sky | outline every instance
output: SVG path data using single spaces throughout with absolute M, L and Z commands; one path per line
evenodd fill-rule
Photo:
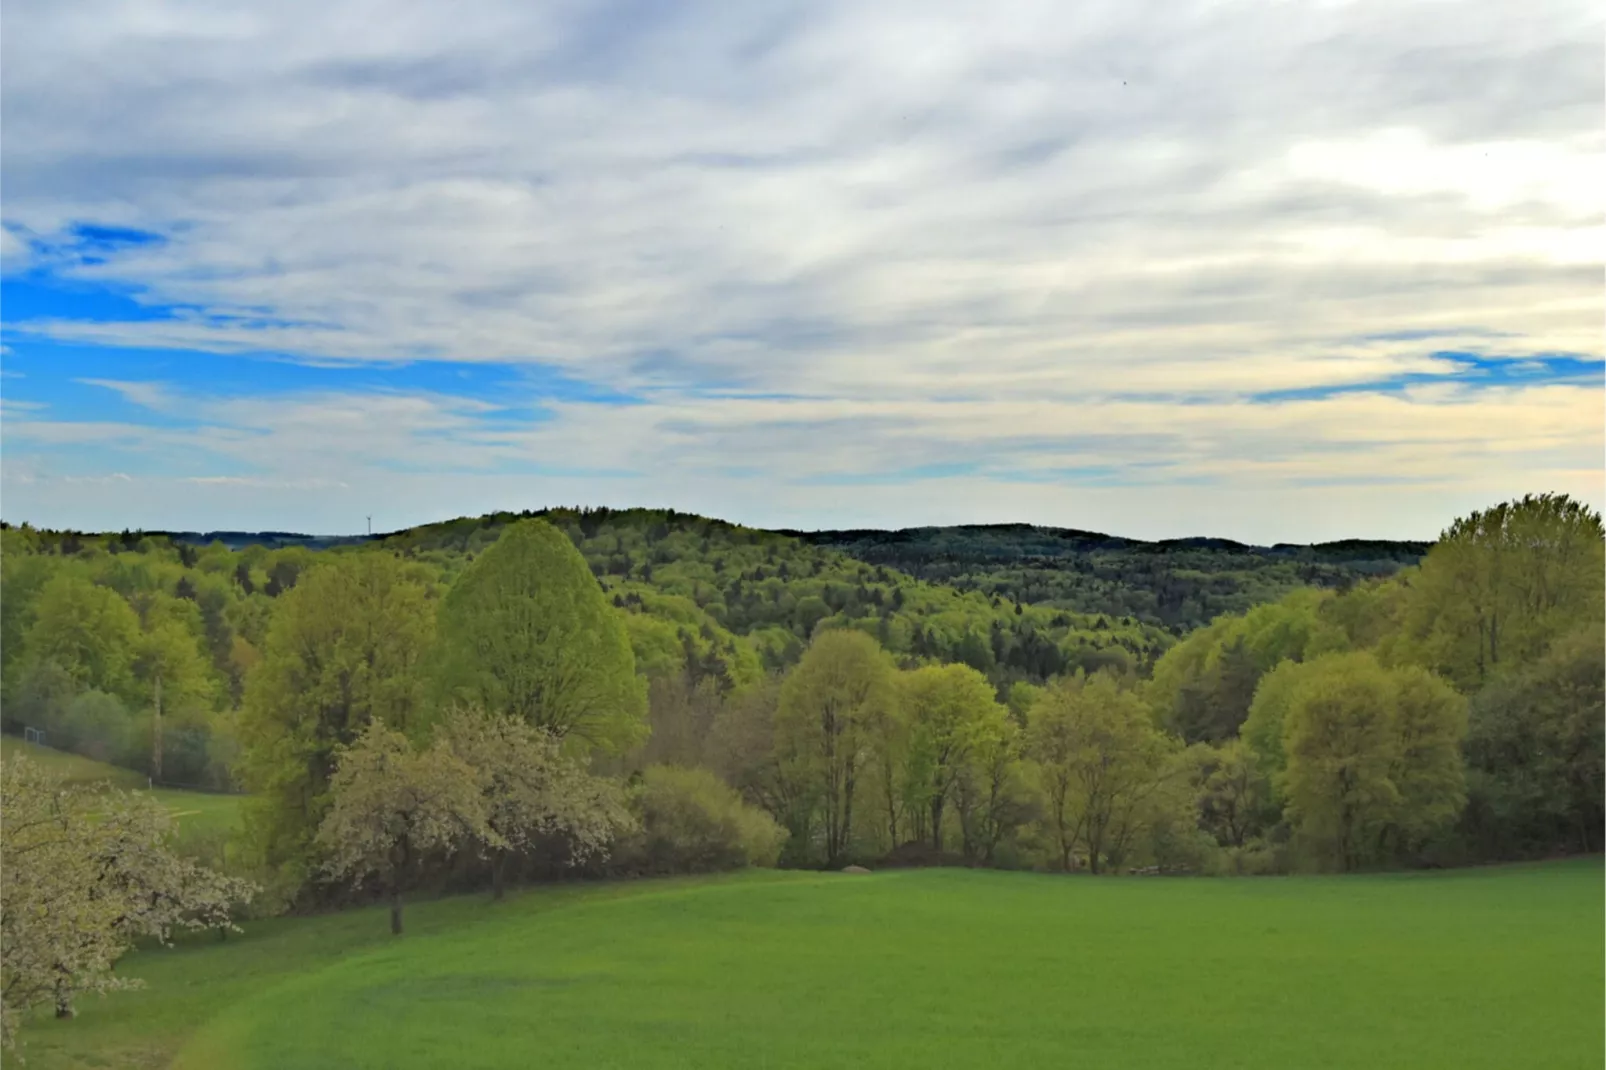
M 671 507 L 758 526 L 806 529 L 1029 521 L 1148 538 L 1211 534 L 1254 542 L 1433 537 L 1458 515 L 1527 493 L 1554 491 L 1606 505 L 1603 311 L 1606 59 L 1599 4 L 1572 1 L 920 3 L 382 2 L 370 0 L 7 0 L 0 42 L 0 517 L 49 527 L 363 532 L 489 511 L 566 504 Z

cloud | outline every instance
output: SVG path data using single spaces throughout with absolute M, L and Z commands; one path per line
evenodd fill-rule
M 1155 501 L 1156 488 L 1202 480 L 1250 491 L 1375 477 L 1500 494 L 1538 449 L 1598 502 L 1600 415 L 1590 392 L 1545 360 L 1600 361 L 1602 137 L 1597 12 L 1580 4 L 1164 4 L 1005 2 L 984 19 L 947 3 L 690 5 L 493 3 L 406 11 L 377 24 L 356 4 L 17 3 L 8 7 L 4 80 L 5 271 L 134 294 L 141 316 L 50 314 L 7 323 L 7 341 L 263 356 L 339 366 L 416 360 L 549 367 L 640 403 L 627 412 L 563 398 L 515 419 L 447 389 L 228 394 L 115 375 L 85 376 L 144 409 L 194 418 L 195 426 L 129 432 L 126 420 L 7 419 L 5 444 L 37 452 L 70 441 L 215 458 L 228 479 L 338 479 L 353 487 L 412 477 L 582 479 L 730 502 L 736 516 L 791 514 L 808 501 L 863 517 L 897 501 L 928 519 L 937 486 L 985 520 L 998 501 L 1078 524 L 1055 480 Z M 1446 351 L 1507 362 L 1504 378 L 1445 367 Z M 1381 491 L 1367 518 L 1385 524 L 1402 501 Z M 1191 534 L 1188 515 L 1149 520 Z M 1260 504 L 1242 522 L 1272 522 Z

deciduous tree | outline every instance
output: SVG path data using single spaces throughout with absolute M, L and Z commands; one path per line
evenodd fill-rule
M 782 686 L 776 718 L 777 757 L 788 770 L 786 775 L 803 777 L 812 785 L 821 812 L 827 865 L 836 864 L 851 844 L 855 791 L 868 754 L 875 723 L 892 714 L 897 702 L 895 670 L 872 636 L 855 630 L 836 629 L 818 635 Z
M 577 745 L 617 752 L 637 742 L 645 732 L 646 696 L 621 615 L 607 601 L 585 561 L 563 533 L 541 520 L 523 520 L 506 526 L 496 543 L 479 555 L 454 583 L 441 605 L 442 683 L 446 696 L 486 710 L 515 716 Z
M 316 842 L 325 857 L 324 869 L 334 879 L 348 879 L 357 885 L 377 877 L 389 899 L 392 934 L 403 932 L 403 888 L 412 868 L 424 854 L 439 850 L 451 851 L 477 842 L 498 849 L 506 842 L 488 827 L 481 780 L 443 739 L 423 749 L 415 749 L 404 735 L 372 720 L 353 744 L 339 749 L 336 769 L 330 784 L 332 803 L 317 830 Z
M 506 866 L 509 855 L 525 851 L 542 836 L 561 835 L 569 845 L 568 860 L 571 864 L 606 855 L 609 843 L 632 823 L 617 782 L 588 774 L 578 763 L 562 754 L 559 739 L 521 719 L 464 707 L 451 711 L 436 728 L 447 747 L 472 771 L 480 792 L 486 825 L 494 835 L 490 840 L 493 898 L 499 900 L 504 896 Z
M 294 588 L 280 595 L 261 659 L 248 680 L 241 718 L 242 780 L 255 797 L 247 813 L 248 827 L 263 859 L 297 889 L 310 873 L 311 840 L 328 806 L 327 796 L 337 748 L 352 742 L 373 721 L 405 729 L 419 727 L 424 695 L 420 667 L 432 640 L 434 619 L 428 589 L 411 577 L 404 563 L 384 552 L 336 556 L 309 570 Z
M 984 735 L 997 732 L 1003 712 L 996 701 L 993 687 L 981 673 L 965 665 L 951 664 L 918 668 L 900 676 L 902 714 L 914 739 L 913 744 L 925 757 L 926 780 L 921 793 L 930 818 L 933 849 L 941 851 L 944 810 L 952 796 L 958 778 Z
M 231 911 L 249 901 L 256 889 L 250 883 L 213 872 L 175 854 L 170 846 L 171 824 L 166 810 L 145 794 L 116 792 L 102 786 L 68 785 L 27 757 L 13 756 L 0 772 L 0 807 L 4 813 L 4 836 L 0 838 L 0 1031 L 7 1046 L 14 1043 L 18 1014 L 39 1003 L 54 1003 L 59 1017 L 71 1016 L 75 997 L 138 983 L 112 973 L 114 963 L 141 937 L 166 941 L 174 929 L 232 928 Z
M 1090 870 L 1097 874 L 1111 855 L 1121 854 L 1135 832 L 1144 806 L 1162 789 L 1174 770 L 1167 739 L 1153 727 L 1147 707 L 1135 694 L 1122 689 L 1112 677 L 1104 674 L 1066 680 L 1048 691 L 1034 707 L 1028 731 L 1028 750 L 1041 770 L 1051 828 L 1060 853 L 1062 868 L 1070 870 L 1074 848 L 1085 848 Z

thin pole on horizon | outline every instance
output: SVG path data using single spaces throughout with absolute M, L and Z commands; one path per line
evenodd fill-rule
M 367 534 L 371 537 L 372 531 L 372 516 L 368 514 L 367 518 Z

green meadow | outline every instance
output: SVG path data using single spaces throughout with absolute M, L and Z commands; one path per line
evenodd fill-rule
M 68 783 L 86 783 L 106 782 L 120 789 L 148 792 L 166 808 L 172 818 L 181 844 L 189 837 L 226 835 L 239 827 L 244 796 L 169 788 L 147 789 L 147 777 L 135 771 L 96 761 L 83 756 L 30 743 L 12 736 L 0 736 L 0 760 L 17 752 L 25 755 Z
M 1394 875 L 1233 879 L 1093 878 L 952 869 L 846 874 L 752 871 L 728 876 L 534 888 L 498 904 L 467 896 L 409 905 L 407 935 L 391 939 L 382 910 L 257 921 L 223 943 L 209 936 L 127 957 L 117 972 L 146 979 L 145 989 L 82 1000 L 77 1020 L 35 1019 L 23 1033 L 29 1069 L 124 1066 L 219 1070 L 585 1067 L 600 1068 L 1009 1067 L 1598 1068 L 1603 1050 L 1603 868 L 1597 858 L 1552 863 Z

